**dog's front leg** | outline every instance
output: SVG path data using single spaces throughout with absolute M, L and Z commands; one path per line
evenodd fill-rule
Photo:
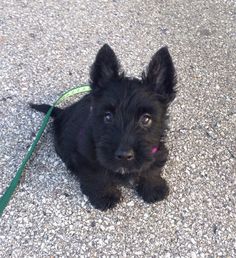
M 153 168 L 149 171 L 143 171 L 140 176 L 139 179 L 138 184 L 136 189 L 138 194 L 142 197 L 145 202 L 150 203 L 156 202 L 165 199 L 167 196 L 169 192 L 169 188 L 167 182 L 161 176 L 161 168 L 156 167 L 158 168 Z
M 111 177 L 108 173 L 101 171 L 96 171 L 88 170 L 88 168 L 84 174 L 85 176 L 80 177 L 80 184 L 82 192 L 87 196 L 91 204 L 96 208 L 103 211 L 113 208 L 120 200 L 121 196 L 121 193 L 117 188 Z

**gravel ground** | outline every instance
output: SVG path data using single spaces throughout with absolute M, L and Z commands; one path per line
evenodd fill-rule
M 130 189 L 122 189 L 124 201 L 113 210 L 105 213 L 93 209 L 81 192 L 77 180 L 70 175 L 61 161 L 55 154 L 52 142 L 52 128 L 49 126 L 26 170 L 25 176 L 0 221 L 0 257 L 193 257 L 236 257 L 236 171 L 235 167 L 236 147 L 235 133 L 236 129 L 236 90 L 235 67 L 236 62 L 235 1 L 208 0 L 190 1 L 158 0 L 134 1 L 115 0 L 111 1 L 67 0 L 32 1 L 22 0 L 2 0 L 0 4 L 1 83 L 0 102 L 0 162 L 1 170 L 0 193 L 4 191 L 13 176 L 41 123 L 42 115 L 31 111 L 27 105 L 28 101 L 52 103 L 65 89 L 88 81 L 88 72 L 97 51 L 105 43 L 109 43 L 115 50 L 130 75 L 139 75 L 155 51 L 163 45 L 168 45 L 178 72 L 178 96 L 171 108 L 171 128 L 168 135 L 168 143 L 170 150 L 170 159 L 164 171 L 164 176 L 170 184 L 171 192 L 167 200 L 153 205 L 147 205 Z

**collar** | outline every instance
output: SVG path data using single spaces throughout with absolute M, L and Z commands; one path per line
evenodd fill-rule
M 153 146 L 151 152 L 151 154 L 154 154 L 158 152 L 159 150 L 160 149 L 156 146 Z

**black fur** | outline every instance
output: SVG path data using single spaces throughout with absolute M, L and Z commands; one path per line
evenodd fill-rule
M 44 104 L 37 105 L 37 104 L 30 103 L 30 107 L 37 110 L 38 111 L 45 113 L 47 113 L 51 107 L 50 105 Z M 54 107 L 51 113 L 51 116 L 54 117 L 55 117 L 61 113 L 62 109 L 58 108 L 59 107 Z
M 91 92 L 76 103 L 64 109 L 55 108 L 52 114 L 54 118 L 55 138 L 55 146 L 58 154 L 70 170 L 78 176 L 82 192 L 87 195 L 92 205 L 97 209 L 104 210 L 114 207 L 120 200 L 121 195 L 117 185 L 133 181 L 137 192 L 147 203 L 163 200 L 167 195 L 169 190 L 166 182 L 161 176 L 161 169 L 166 162 L 168 153 L 164 143 L 164 135 L 166 114 L 169 103 L 174 99 L 176 79 L 175 70 L 167 47 L 161 48 L 153 57 L 147 69 L 143 74 L 142 79 L 129 78 L 120 72 L 120 66 L 115 54 L 108 45 L 104 45 L 99 51 L 91 70 L 90 78 Z M 31 105 L 31 107 L 42 112 L 46 113 L 50 107 L 49 105 Z

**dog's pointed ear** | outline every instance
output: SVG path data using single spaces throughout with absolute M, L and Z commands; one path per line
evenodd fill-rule
M 92 89 L 95 90 L 104 88 L 108 81 L 116 79 L 119 77 L 119 68 L 120 68 L 118 60 L 114 52 L 111 47 L 107 44 L 105 44 L 99 51 L 97 54 L 95 61 L 92 66 L 91 68 L 90 75 L 90 81 Z
M 143 74 L 143 80 L 145 84 L 146 84 L 154 90 L 160 98 L 160 100 L 164 101 L 165 102 L 169 102 L 173 100 L 176 92 L 175 89 L 176 81 L 177 83 L 175 69 L 169 52 L 167 47 L 162 47 L 161 49 L 156 52 L 152 58 L 147 69 L 147 72 Z

